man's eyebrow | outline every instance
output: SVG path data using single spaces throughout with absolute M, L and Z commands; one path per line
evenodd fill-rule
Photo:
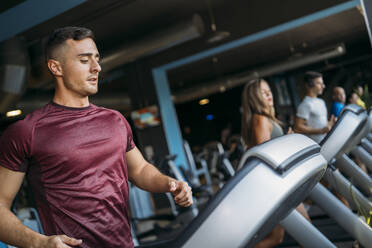
M 80 57 L 84 57 L 89 56 L 87 57 L 92 56 L 100 58 L 98 57 L 100 57 L 99 53 L 94 54 L 92 53 L 82 53 L 77 55 Z

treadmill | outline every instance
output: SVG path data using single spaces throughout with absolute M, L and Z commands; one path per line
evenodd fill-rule
M 349 150 L 351 145 L 355 143 L 355 139 L 358 138 L 359 134 L 363 133 L 363 129 L 368 123 L 368 115 L 362 108 L 356 105 L 347 105 L 341 116 L 332 129 L 322 141 L 320 144 L 322 146 L 321 151 L 322 154 L 331 165 L 324 176 L 324 180 L 328 183 L 330 188 L 334 190 L 344 197 L 351 205 L 353 209 L 357 209 L 363 213 L 369 213 L 372 209 L 372 204 L 350 181 L 346 179 L 334 165 L 338 165 L 332 161 L 342 158 L 343 154 Z M 360 172 L 354 174 L 355 181 L 362 180 L 363 177 L 368 184 L 369 179 L 357 169 L 355 164 L 350 164 L 348 168 L 355 169 L 355 172 Z
M 370 190 L 372 187 L 372 178 L 361 169 L 354 161 L 349 158 L 348 154 L 353 150 L 360 150 L 357 152 L 364 153 L 369 152 L 368 149 L 364 149 L 369 146 L 369 142 L 366 137 L 371 130 L 372 132 L 372 108 L 369 112 L 368 119 L 361 131 L 354 137 L 353 141 L 349 142 L 346 146 L 345 153 L 338 157 L 334 164 L 337 168 L 351 179 L 352 183 L 356 185 L 362 192 L 362 193 L 368 197 L 372 197 L 372 191 Z M 369 161 L 368 165 L 372 166 L 372 161 Z M 347 107 L 349 111 L 354 111 L 348 107 Z M 357 157 L 360 157 L 360 155 L 356 153 Z M 371 152 L 372 155 L 372 149 Z
M 185 248 L 208 247 L 220 248 L 231 247 L 253 247 L 283 219 L 296 215 L 291 213 L 297 205 L 303 201 L 322 177 L 327 167 L 327 162 L 321 154 L 319 145 L 308 137 L 298 134 L 289 134 L 266 142 L 247 151 L 244 155 L 239 165 L 240 169 L 209 202 L 196 218 L 177 236 L 171 240 L 158 241 L 141 245 L 137 247 L 181 247 Z
M 333 166 L 333 159 L 338 158 L 345 152 L 348 145 L 362 130 L 367 121 L 367 113 L 355 105 L 348 105 L 341 116 L 332 129 L 321 142 L 321 153 L 324 157 L 331 165 L 327 169 L 324 178 L 330 185 L 334 189 L 352 203 L 356 203 L 357 207 L 368 213 L 372 208 L 371 202 L 355 187 Z M 372 243 L 372 228 L 370 227 L 323 186 L 321 184 L 317 184 L 309 196 L 325 213 L 336 221 L 340 226 L 357 240 L 365 247 L 369 247 Z
M 372 143 L 371 138 L 372 134 L 370 133 L 372 130 L 372 107 L 369 112 L 369 124 L 365 125 L 367 126 L 365 132 L 361 138 L 360 143 L 360 145 L 356 146 L 352 149 L 351 153 L 360 159 L 367 167 L 371 172 L 372 170 Z M 370 190 L 367 191 L 371 193 L 372 194 Z

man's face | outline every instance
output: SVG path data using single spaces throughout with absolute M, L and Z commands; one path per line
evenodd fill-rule
M 312 89 L 317 96 L 318 94 L 318 96 L 322 94 L 325 87 L 325 85 L 323 81 L 323 78 L 321 77 L 317 77 L 319 78 L 315 78 L 313 82 L 314 82 L 314 87 Z
M 340 87 L 336 87 L 335 89 L 334 87 L 333 97 L 334 101 L 341 102 L 341 103 L 345 103 L 346 97 L 344 89 Z
M 61 56 L 61 65 L 63 73 L 63 82 L 66 89 L 73 95 L 80 97 L 85 97 L 97 93 L 98 89 L 98 76 L 101 69 L 99 62 L 99 54 L 96 46 L 94 40 L 87 38 L 82 40 L 76 41 L 72 39 L 67 40 Z

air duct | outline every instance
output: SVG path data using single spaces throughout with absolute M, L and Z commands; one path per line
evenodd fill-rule
M 184 23 L 180 23 L 169 28 L 149 35 L 140 40 L 133 43 L 125 45 L 106 55 L 101 59 L 101 64 L 104 71 L 109 71 L 117 67 L 127 63 L 132 62 L 139 58 L 147 56 L 165 50 L 182 43 L 196 38 L 200 36 L 204 33 L 204 24 L 200 16 L 195 13 L 192 18 Z
M 23 42 L 19 37 L 14 37 L 0 43 L 0 112 L 3 113 L 9 110 L 13 105 L 19 98 L 23 92 L 25 84 L 27 74 L 28 60 Z
M 139 58 L 154 54 L 200 36 L 204 33 L 204 24 L 200 16 L 194 13 L 193 17 L 186 21 L 182 22 L 164 30 L 156 32 L 132 43 L 123 45 L 123 46 L 104 55 L 100 62 L 103 69 L 103 73 L 108 72 L 115 68 L 130 62 L 134 61 Z M 43 53 L 42 40 L 30 47 L 32 67 L 31 75 L 27 83 L 27 88 L 42 88 L 47 89 L 53 87 L 52 83 L 53 79 L 46 66 Z
M 290 70 L 318 62 L 345 54 L 346 50 L 344 44 L 340 44 L 334 47 L 325 49 L 308 55 L 285 61 L 253 70 L 238 74 L 230 76 L 226 78 L 220 80 L 209 82 L 190 88 L 186 90 L 182 90 L 173 94 L 173 101 L 176 103 L 182 103 L 193 100 L 202 98 L 203 97 L 230 89 L 246 83 L 247 82 L 255 78 L 269 76 L 278 73 Z

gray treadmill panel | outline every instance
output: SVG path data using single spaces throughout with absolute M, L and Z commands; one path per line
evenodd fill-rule
M 273 170 L 267 163 L 255 157 L 250 157 L 240 171 L 238 171 L 237 176 L 245 175 L 238 184 L 236 184 L 220 203 L 214 208 L 213 212 L 208 211 L 207 217 L 202 215 L 206 212 L 202 212 L 200 217 L 205 217 L 203 221 L 190 227 L 194 232 L 181 247 L 187 248 L 202 247 L 252 247 L 267 233 L 276 225 L 308 195 L 313 187 L 320 179 L 323 175 L 326 168 L 327 162 L 320 153 L 302 157 L 302 161 L 298 161 L 286 174 L 280 175 Z M 301 135 L 304 139 L 296 145 L 307 143 L 308 138 Z M 274 141 L 277 144 L 274 150 L 281 148 L 281 144 Z M 285 139 L 292 138 L 286 135 Z M 314 146 L 311 141 L 309 146 Z
M 329 163 L 332 158 L 337 158 L 343 154 L 348 150 L 348 144 L 353 143 L 354 138 L 356 138 L 361 131 L 365 124 L 368 118 L 366 111 L 359 107 L 355 105 L 349 105 L 345 107 L 345 108 L 341 116 L 337 121 L 330 132 L 327 135 L 321 142 L 321 153 Z
M 228 248 L 252 246 L 264 235 L 268 232 L 306 197 L 322 176 L 328 163 L 320 153 L 308 153 L 299 159 L 294 161 L 291 169 L 281 175 L 274 171 L 271 165 L 256 156 L 247 158 L 242 167 L 209 202 L 196 218 L 186 227 L 182 233 L 173 240 L 152 245 L 140 246 L 143 247 L 176 247 L 190 248 L 201 247 Z M 256 149 L 270 147 L 274 151 L 282 149 L 283 145 L 292 145 L 284 148 L 293 150 L 293 154 L 287 153 L 287 159 L 293 157 L 294 154 L 302 154 L 300 149 L 292 149 L 299 146 L 304 150 L 309 150 L 309 147 L 318 146 L 310 139 L 302 135 L 285 135 L 279 141 L 273 140 L 257 147 Z M 269 145 L 273 142 L 277 145 Z M 295 138 L 296 142 L 292 143 Z
M 303 135 L 297 134 L 290 134 L 273 139 L 258 146 L 253 147 L 244 154 L 239 164 L 238 169 L 241 169 L 244 164 L 245 160 L 249 157 L 256 157 L 264 161 L 269 165 L 275 170 L 280 173 L 281 173 L 289 169 L 297 160 L 302 158 L 302 156 L 307 156 L 312 155 L 308 153 L 319 153 L 320 148 L 317 143 L 310 139 L 304 139 Z
M 354 114 L 359 114 L 365 111 L 364 110 L 364 109 L 358 105 L 354 104 L 349 104 L 345 106 L 343 111 L 347 110 L 356 113 Z
M 309 194 L 313 188 L 319 181 L 322 177 L 323 173 L 318 173 L 309 178 L 299 187 L 290 195 L 288 195 L 286 199 L 283 199 L 282 203 L 271 215 L 256 233 L 257 234 L 251 239 L 246 247 L 253 247 L 260 241 L 269 233 L 270 233 L 272 229 L 292 211 L 302 202 L 304 201 Z
M 368 135 L 368 133 L 372 131 L 372 107 L 369 112 L 367 121 L 360 132 L 356 135 L 355 139 L 354 137 L 350 143 L 349 141 L 345 149 L 344 149 L 346 154 L 347 153 L 351 152 L 352 149 L 360 143 L 362 139 Z

